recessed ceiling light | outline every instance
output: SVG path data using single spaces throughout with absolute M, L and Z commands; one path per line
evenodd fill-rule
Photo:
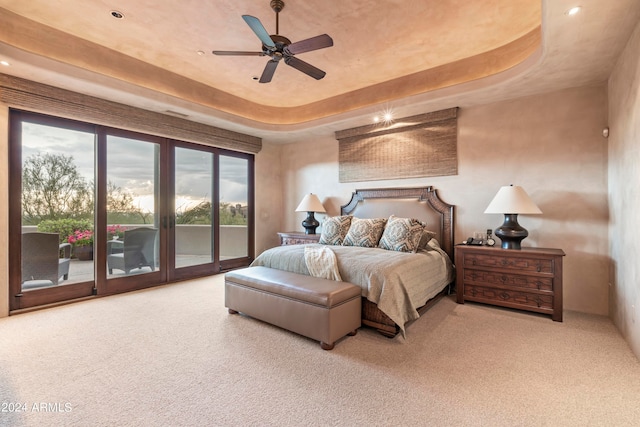
M 571 16 L 575 15 L 581 11 L 582 7 L 580 6 L 576 6 L 567 10 L 565 13 L 566 14 L 570 16 Z
M 10 66 L 10 63 L 6 61 L 2 60 L 1 62 L 0 60 L 0 65 L 6 66 Z
M 387 107 L 381 112 L 373 117 L 373 123 L 378 123 L 382 122 L 385 125 L 390 125 L 393 121 L 393 111 L 391 108 Z
M 256 81 L 260 79 L 259 78 L 258 76 L 252 76 L 252 80 Z
M 124 14 L 116 10 L 111 10 L 113 11 L 110 11 L 111 16 L 117 19 L 122 19 L 124 18 Z
M 200 56 L 201 56 L 205 55 L 205 52 L 201 50 L 198 50 L 196 53 Z

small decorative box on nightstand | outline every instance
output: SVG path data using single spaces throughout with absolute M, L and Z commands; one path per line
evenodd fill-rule
M 278 232 L 280 239 L 280 245 L 286 245 L 309 244 L 318 243 L 320 238 L 320 234 L 306 234 L 303 232 Z
M 457 302 L 471 301 L 548 314 L 556 321 L 562 321 L 563 310 L 562 287 L 562 263 L 565 253 L 559 249 L 535 248 L 524 248 L 520 250 L 505 249 L 492 247 L 459 245 L 455 247 L 456 283 Z

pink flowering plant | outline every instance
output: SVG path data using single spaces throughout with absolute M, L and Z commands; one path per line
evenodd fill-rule
M 119 225 L 111 225 L 107 226 L 107 235 L 108 239 L 112 239 L 114 240 L 119 239 L 124 237 L 124 233 L 125 229 L 123 226 Z
M 73 245 L 78 246 L 93 246 L 94 236 L 92 230 L 75 230 L 68 238 L 68 242 Z

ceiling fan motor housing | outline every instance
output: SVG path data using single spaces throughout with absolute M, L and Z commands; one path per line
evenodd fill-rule
M 263 45 L 263 51 L 268 55 L 276 54 L 280 53 L 280 57 L 283 52 L 285 47 L 291 44 L 291 41 L 287 38 L 283 36 L 277 35 L 270 35 L 271 39 L 272 39 L 276 46 L 276 50 L 274 51 Z

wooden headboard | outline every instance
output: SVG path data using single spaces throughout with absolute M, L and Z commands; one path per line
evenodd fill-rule
M 438 196 L 436 190 L 429 186 L 428 187 L 412 188 L 360 189 L 352 193 L 352 198 L 347 204 L 341 207 L 341 215 L 351 215 L 361 218 L 388 218 L 391 214 L 400 217 L 416 218 L 426 223 L 428 229 L 436 233 L 436 238 L 439 242 L 441 247 L 453 261 L 454 257 L 454 229 L 453 225 L 454 215 L 454 206 L 443 202 Z

